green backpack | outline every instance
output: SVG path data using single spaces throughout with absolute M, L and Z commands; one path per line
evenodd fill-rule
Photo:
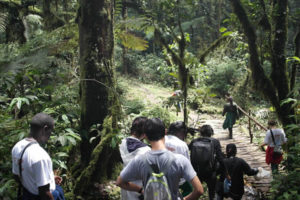
M 148 169 L 150 173 L 150 175 L 147 181 L 146 185 L 144 189 L 144 200 L 172 200 L 172 196 L 169 187 L 168 182 L 166 176 L 166 174 L 171 165 L 175 159 L 173 155 L 169 157 L 169 159 L 164 169 L 159 169 L 157 165 L 150 165 L 148 160 L 147 157 L 147 153 L 145 157 L 144 155 L 144 161 L 148 167 Z

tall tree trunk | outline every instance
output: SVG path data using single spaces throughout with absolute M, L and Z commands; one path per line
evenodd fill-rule
M 273 26 L 274 24 L 272 48 L 271 54 L 272 60 L 272 69 L 271 80 L 267 77 L 261 65 L 257 48 L 255 31 L 247 16 L 246 12 L 241 4 L 240 0 L 231 0 L 234 11 L 238 18 L 243 28 L 243 30 L 248 40 L 249 51 L 250 55 L 250 68 L 252 72 L 252 78 L 254 81 L 256 89 L 264 94 L 266 98 L 270 101 L 275 108 L 278 116 L 284 126 L 294 123 L 295 121 L 294 117 L 290 116 L 294 114 L 294 111 L 290 104 L 281 105 L 281 101 L 289 97 L 290 90 L 288 77 L 288 73 L 285 61 L 285 48 L 287 29 L 287 0 L 274 1 Z
M 129 62 L 127 54 L 128 54 L 128 48 L 124 46 L 122 46 L 122 59 L 123 69 L 123 73 L 127 75 L 129 71 Z M 122 0 L 122 19 L 125 20 L 127 19 L 128 11 L 126 3 L 126 0 Z M 123 25 L 123 30 L 125 33 L 126 35 L 127 31 L 127 26 L 125 22 Z M 126 40 L 126 37 L 125 38 Z
M 25 43 L 26 41 L 26 39 L 24 35 L 25 29 L 24 25 L 22 21 L 22 17 L 20 16 L 18 8 L 16 7 L 12 4 L 11 7 L 8 7 L 8 22 L 6 26 L 7 26 L 5 33 L 6 33 L 6 42 L 14 42 Z
M 51 0 L 43 0 L 43 20 L 45 25 L 45 29 L 49 31 L 54 30 L 54 29 L 64 25 L 64 24 L 63 20 L 59 18 L 55 15 L 52 13 L 51 8 Z
M 114 117 L 108 117 L 114 110 L 116 106 L 115 91 L 115 84 L 113 68 L 113 55 L 114 43 L 113 20 L 113 0 L 105 0 L 101 1 L 95 0 L 81 0 L 78 19 L 79 27 L 80 63 L 80 78 L 81 76 L 80 89 L 81 121 L 80 123 L 82 140 L 81 145 L 81 161 L 83 170 L 77 180 L 74 191 L 77 195 L 84 196 L 88 196 L 91 191 L 96 189 L 92 187 L 92 182 L 105 180 L 112 171 L 113 162 L 117 157 L 111 147 L 111 140 L 113 136 L 113 132 L 112 128 L 116 125 L 116 121 Z M 96 133 L 89 131 L 92 125 L 100 124 L 101 136 L 99 143 L 89 143 L 91 137 L 96 136 Z
M 83 139 L 82 144 L 82 159 L 83 163 L 87 164 L 93 147 L 90 147 L 88 131 L 92 125 L 101 124 L 108 114 L 109 104 L 109 90 L 113 77 L 112 61 L 114 43 L 113 36 L 113 17 L 112 13 L 113 9 L 111 7 L 112 4 L 110 0 L 101 1 L 102 3 L 96 0 L 81 0 L 81 12 L 79 17 L 80 53 L 80 76 L 82 80 L 80 85 L 81 111 L 81 127 Z

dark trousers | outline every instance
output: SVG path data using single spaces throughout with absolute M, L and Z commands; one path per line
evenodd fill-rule
M 278 166 L 280 165 L 273 163 L 271 163 L 271 166 L 272 174 L 274 174 L 278 173 Z
M 209 195 L 209 199 L 212 200 L 214 199 L 216 191 L 216 183 L 217 181 L 216 172 L 214 172 L 210 175 L 212 176 L 204 177 L 202 177 L 198 175 L 199 178 L 201 182 L 205 182 L 207 184 Z
M 64 193 L 62 187 L 58 185 L 56 185 L 56 189 L 52 192 L 52 194 L 54 198 L 54 200 L 65 200 L 64 195 Z M 23 186 L 23 193 L 22 200 L 38 200 L 41 198 L 37 195 L 35 195 L 31 193 L 26 189 Z

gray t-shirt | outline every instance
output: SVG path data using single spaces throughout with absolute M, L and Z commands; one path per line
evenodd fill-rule
M 180 178 L 184 178 L 186 180 L 190 182 L 196 175 L 196 173 L 193 168 L 189 160 L 184 156 L 179 154 L 175 154 L 171 152 L 166 149 L 162 150 L 150 151 L 143 155 L 135 157 L 135 159 L 130 162 L 122 171 L 120 175 L 122 179 L 127 182 L 138 180 L 142 180 L 145 187 L 149 173 L 149 172 L 143 157 L 146 155 L 150 165 L 153 164 L 157 164 L 159 169 L 164 169 L 170 156 L 174 156 L 175 158 L 169 169 L 166 174 L 166 176 L 172 196 L 173 200 L 178 200 L 178 190 L 179 186 Z
M 272 129 L 272 130 L 274 137 L 276 145 L 281 145 L 287 141 L 287 139 L 283 130 L 281 129 Z M 272 138 L 270 130 L 268 130 L 265 137 L 264 143 L 271 147 L 274 147 L 275 146 Z

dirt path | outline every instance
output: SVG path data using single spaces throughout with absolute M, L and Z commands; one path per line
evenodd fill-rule
M 218 119 L 209 119 L 200 121 L 200 125 L 207 124 L 212 126 L 214 130 L 214 137 L 219 139 L 222 147 L 222 151 L 225 152 L 225 148 L 227 144 L 231 143 L 235 143 L 237 147 L 237 157 L 243 158 L 252 168 L 262 167 L 266 170 L 270 171 L 270 167 L 265 162 L 265 153 L 259 150 L 258 146 L 254 144 L 250 144 L 250 138 L 239 130 L 238 126 L 234 126 L 233 131 L 233 139 L 228 139 L 228 131 L 222 128 L 223 119 Z M 257 181 L 252 177 L 245 176 L 246 183 L 253 187 L 255 193 L 258 192 L 260 197 L 269 195 L 270 183 L 272 180 L 272 178 L 269 178 Z M 246 191 L 243 199 L 247 200 L 252 199 L 256 199 L 250 197 L 253 195 L 246 194 Z

